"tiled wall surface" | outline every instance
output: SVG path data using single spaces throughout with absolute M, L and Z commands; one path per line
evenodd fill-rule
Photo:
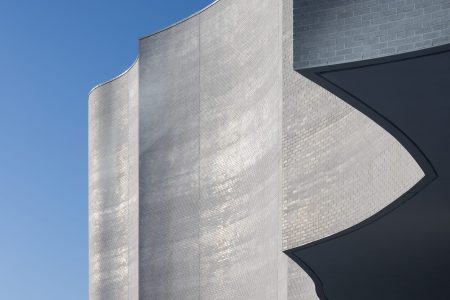
M 295 68 L 299 69 L 360 60 L 408 52 L 450 43 L 450 0 L 294 0 L 294 14 L 295 30 L 294 34 L 295 54 Z
M 417 183 L 424 175 L 421 169 L 408 152 L 387 132 L 367 117 L 324 89 L 300 75 L 292 69 L 292 51 L 298 51 L 294 43 L 294 48 L 286 45 L 292 42 L 291 33 L 285 29 L 284 39 L 286 44 L 284 55 L 285 62 L 283 84 L 283 249 L 291 249 L 337 233 L 361 222 L 391 203 Z M 293 0 L 295 14 L 300 2 L 307 2 L 311 6 L 304 6 L 311 9 L 322 3 L 328 3 L 332 1 L 317 0 L 317 4 L 306 1 Z M 332 7 L 336 10 L 335 5 L 350 2 L 338 0 Z M 355 5 L 366 1 L 350 1 Z M 301 15 L 307 19 L 312 17 Z M 396 1 L 383 1 L 391 3 Z
M 278 13 L 280 8 L 277 0 L 235 0 L 231 1 L 221 1 L 200 15 L 200 157 L 200 247 L 201 251 L 200 270 L 201 299 L 279 299 L 278 292 L 286 286 L 286 282 L 278 282 L 279 272 L 287 272 L 278 265 L 283 254 L 279 251 L 281 244 L 279 225 L 280 194 L 277 188 L 281 183 L 280 153 L 281 145 L 280 130 L 281 106 L 279 100 L 281 96 L 281 45 L 279 41 Z
M 279 26 L 280 2 L 269 0 L 228 0 L 218 2 L 200 14 L 160 33 L 143 39 L 140 43 L 140 110 L 139 114 L 140 170 L 140 298 L 145 299 L 285 299 L 287 287 L 287 259 L 281 250 L 281 135 L 281 48 Z
M 108 83 L 96 89 L 91 93 L 89 101 L 89 247 L 90 299 L 137 299 L 138 291 L 137 279 L 138 275 L 138 215 L 138 149 L 137 145 L 138 95 L 138 64 L 135 64 L 128 72 L 116 80 Z
M 194 18 L 171 29 L 140 42 L 140 90 L 139 133 L 140 173 L 139 177 L 140 193 L 139 233 L 140 299 L 199 299 L 199 247 L 198 243 L 199 215 L 198 203 L 199 189 L 198 175 L 199 169 L 199 89 L 198 18 Z
M 170 28 L 140 40 L 140 61 L 126 74 L 94 90 L 90 96 L 89 109 L 90 299 L 295 299 L 312 300 L 317 298 L 312 280 L 281 252 L 331 235 L 358 223 L 385 207 L 416 183 L 424 174 L 402 146 L 379 126 L 335 96 L 295 72 L 293 66 L 296 45 L 292 39 L 300 14 L 306 23 L 313 17 L 304 15 L 306 7 L 314 17 L 320 3 L 348 3 L 344 1 L 302 1 L 294 0 L 221 0 L 202 12 Z M 369 1 L 347 1 L 352 8 Z M 293 25 L 294 12 L 297 22 Z

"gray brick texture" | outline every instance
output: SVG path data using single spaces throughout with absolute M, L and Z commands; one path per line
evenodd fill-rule
M 389 55 L 398 54 L 450 43 L 450 0 L 294 0 L 294 29 L 295 68 L 300 69 L 381 57 Z

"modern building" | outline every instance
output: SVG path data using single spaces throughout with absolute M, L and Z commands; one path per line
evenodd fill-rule
M 277 300 L 296 299 L 347 300 L 450 299 L 450 85 L 450 0 L 219 0 L 195 15 L 139 41 L 139 57 L 131 68 L 116 78 L 93 89 L 89 97 L 89 183 L 90 299 L 162 300 L 171 299 Z

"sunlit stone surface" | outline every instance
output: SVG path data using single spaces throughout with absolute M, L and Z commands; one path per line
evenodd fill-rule
M 336 233 L 360 222 L 393 201 L 421 178 L 421 170 L 400 144 L 376 124 L 331 94 L 295 72 L 293 68 L 293 0 L 220 0 L 205 10 L 174 26 L 140 40 L 138 62 L 122 76 L 94 89 L 89 98 L 90 299 L 236 299 L 249 300 L 317 299 L 313 282 L 303 270 L 282 252 Z

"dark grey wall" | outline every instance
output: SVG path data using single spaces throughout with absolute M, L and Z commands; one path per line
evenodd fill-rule
M 405 148 L 393 137 L 377 124 L 333 94 L 302 76 L 292 68 L 292 38 L 289 19 L 289 9 L 286 9 L 284 31 L 283 105 L 283 250 L 295 248 L 339 232 L 361 222 L 391 203 L 417 183 L 423 176 L 423 172 Z
M 397 54 L 450 43 L 450 0 L 294 0 L 294 22 L 295 68 L 299 69 L 353 61 Z

